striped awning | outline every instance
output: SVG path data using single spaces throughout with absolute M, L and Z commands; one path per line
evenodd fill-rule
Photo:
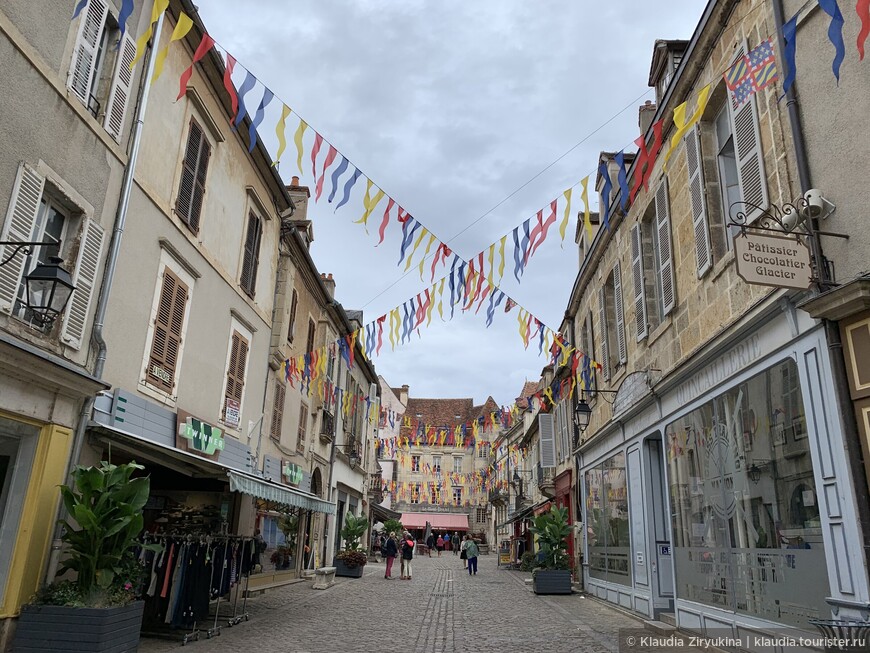
M 238 492 L 266 500 L 311 511 L 330 515 L 335 513 L 335 505 L 321 499 L 315 495 L 300 491 L 290 487 L 281 485 L 259 478 L 238 472 L 228 471 L 231 491 Z

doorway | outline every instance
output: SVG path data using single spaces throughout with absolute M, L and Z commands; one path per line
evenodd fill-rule
M 666 462 L 662 434 L 658 431 L 644 439 L 644 456 L 648 482 L 646 487 L 649 504 L 649 516 L 647 542 L 651 550 L 652 568 L 652 585 L 653 609 L 656 616 L 660 612 L 672 610 L 674 597 L 672 546 L 670 537 L 669 506 L 667 501 L 666 482 L 664 471 Z

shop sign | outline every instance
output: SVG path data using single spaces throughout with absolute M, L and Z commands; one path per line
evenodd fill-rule
M 795 236 L 778 236 L 756 233 L 747 233 L 734 238 L 737 273 L 746 283 L 774 287 L 808 289 L 812 280 L 812 269 L 810 252 L 807 246 Z
M 178 438 L 177 447 L 216 460 L 220 452 L 224 450 L 225 443 L 222 430 L 199 419 L 183 411 L 178 411 Z
M 614 400 L 613 409 L 614 416 L 620 415 L 639 403 L 646 396 L 651 393 L 648 374 L 646 371 L 639 371 L 628 375 L 623 381 L 619 388 Z
M 287 461 L 283 461 L 281 474 L 284 483 L 293 486 L 299 486 L 303 479 L 303 471 L 302 467 L 293 463 Z
M 239 401 L 229 398 L 225 398 L 225 413 L 223 421 L 228 426 L 234 428 L 238 428 L 240 421 L 240 405 Z

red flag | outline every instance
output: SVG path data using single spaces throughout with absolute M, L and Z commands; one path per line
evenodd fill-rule
M 316 133 L 315 140 L 312 149 L 311 153 L 312 171 L 312 178 L 316 180 L 317 176 L 316 173 L 316 158 L 322 145 L 323 141 L 323 137 L 318 133 Z
M 541 226 L 538 239 L 534 244 L 530 244 L 527 258 L 531 257 L 539 246 L 543 243 L 546 238 L 549 228 L 556 222 L 557 200 L 553 200 L 550 204 L 551 212 L 546 221 Z M 540 222 L 542 211 L 538 213 L 540 224 Z
M 337 155 L 337 151 L 335 147 L 330 144 L 327 156 L 324 163 L 320 179 L 316 181 L 315 198 L 315 202 L 319 201 L 320 195 L 321 197 L 326 171 L 334 161 Z
M 658 155 L 663 145 L 662 132 L 664 121 L 664 117 L 653 124 L 654 138 L 652 147 L 649 151 L 649 160 L 643 178 L 644 189 L 648 191 L 648 184 Z
M 859 52 L 859 60 L 863 60 L 865 53 L 865 43 L 867 38 L 870 33 L 870 0 L 857 0 L 856 7 L 856 11 L 861 21 L 861 27 L 857 39 L 857 48 Z
M 379 235 L 380 239 L 378 245 L 382 243 L 384 239 L 385 230 L 387 226 L 389 219 L 389 215 L 391 210 L 395 203 L 392 198 L 388 198 L 388 204 L 383 216 L 382 222 L 379 229 Z
M 505 305 L 504 312 L 507 313 L 518 304 L 515 301 L 508 297 Z
M 180 80 L 180 91 L 176 101 L 180 100 L 186 94 L 187 85 L 193 73 L 193 67 L 214 45 L 214 40 L 205 32 L 197 49 L 194 54 L 191 64 L 182 74 Z M 228 59 L 231 58 L 228 54 Z
M 377 328 L 378 326 L 377 340 L 376 355 L 379 355 L 380 350 L 382 345 L 383 337 L 383 325 L 388 315 L 385 314 L 377 319 Z
M 238 96 L 231 77 L 236 61 L 231 54 L 227 53 L 227 64 L 224 75 L 224 86 L 230 97 L 232 109 L 232 116 L 230 120 L 231 125 L 234 121 L 238 112 Z
M 532 229 L 529 242 L 527 248 L 524 253 L 523 266 L 527 263 L 537 239 L 543 230 L 543 209 L 540 209 L 536 215 L 537 222 L 536 226 Z

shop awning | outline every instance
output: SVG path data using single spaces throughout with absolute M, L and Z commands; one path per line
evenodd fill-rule
M 401 520 L 402 514 L 378 504 L 372 504 L 371 508 L 371 512 L 375 520 L 379 520 L 385 522 L 391 519 Z
M 469 531 L 468 515 L 460 513 L 432 513 L 402 513 L 401 520 L 404 527 L 409 529 L 413 528 L 424 529 L 428 521 L 433 530 Z
M 270 501 L 325 514 L 335 514 L 335 505 L 321 499 L 315 495 L 311 494 L 246 474 L 234 471 L 228 471 L 231 491 L 238 492 Z

